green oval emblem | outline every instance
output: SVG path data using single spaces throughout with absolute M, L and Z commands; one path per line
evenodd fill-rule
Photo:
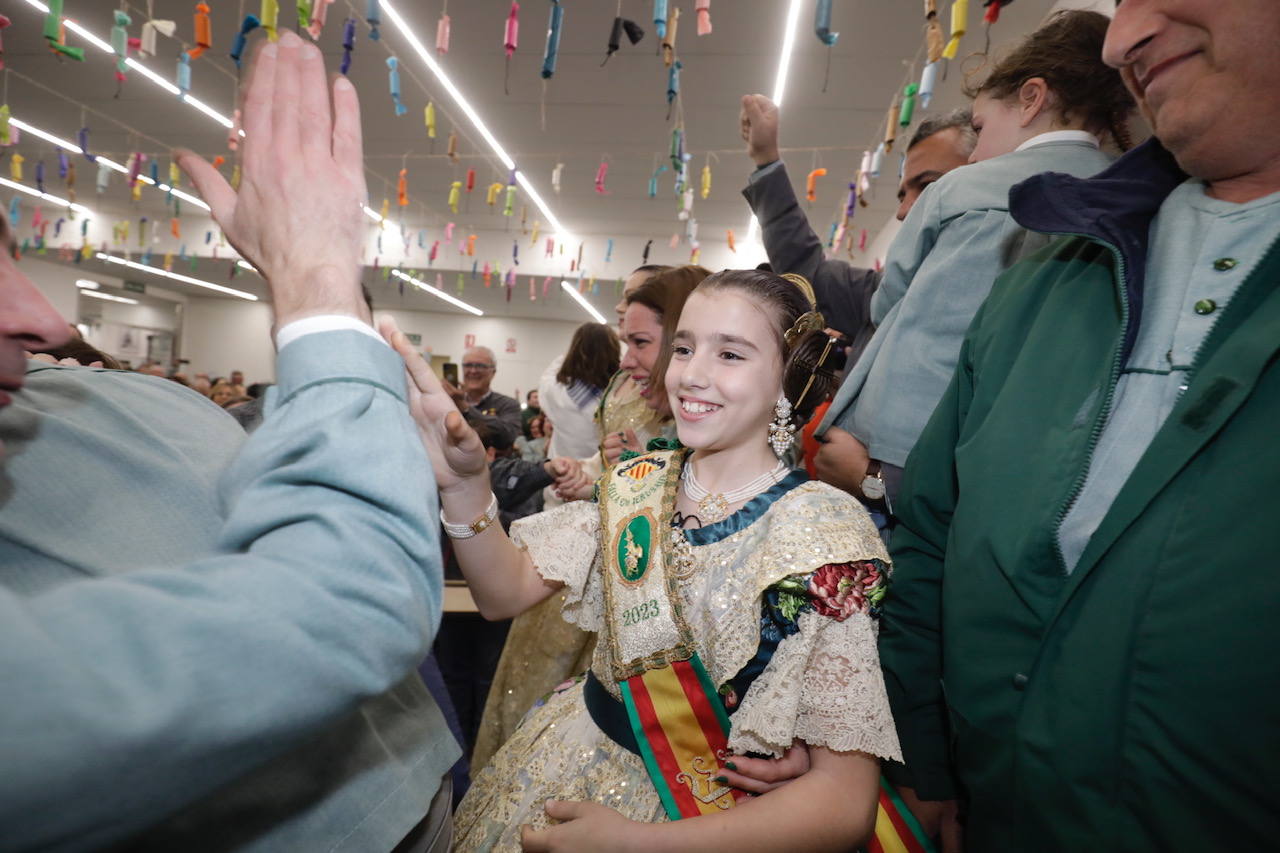
M 647 570 L 651 548 L 652 529 L 649 519 L 644 515 L 637 515 L 628 523 L 618 544 L 618 561 L 619 571 L 623 579 L 630 583 L 638 582 Z

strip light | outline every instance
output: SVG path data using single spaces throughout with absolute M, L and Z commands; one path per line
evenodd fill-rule
M 607 324 L 606 319 L 579 293 L 577 288 L 567 280 L 561 280 L 560 284 L 563 289 L 570 294 L 577 303 L 592 316 L 595 321 L 601 324 Z
M 71 142 L 27 123 L 17 118 L 10 117 L 9 124 L 25 132 L 49 142 L 56 146 L 76 154 L 84 154 L 83 149 Z M 209 206 L 200 198 L 163 183 L 156 182 L 149 177 L 140 173 L 138 179 L 162 192 L 170 192 L 175 196 L 206 211 L 210 210 Z M 124 166 L 102 155 L 96 155 L 96 160 L 114 171 L 127 175 L 129 170 Z
M 484 316 L 483 311 L 449 294 L 418 279 L 408 275 L 397 269 L 393 269 L 391 274 L 455 306 L 467 311 L 476 316 Z
M 788 10 L 783 42 L 780 54 L 772 99 L 775 105 L 780 107 L 783 101 L 796 35 L 799 13 L 802 0 L 791 0 Z M 752 215 L 748 228 L 746 242 L 751 243 L 756 242 L 759 225 L 757 217 Z
M 83 205 L 27 187 L 23 184 L 4 178 L 0 178 L 0 185 L 11 188 L 56 205 L 87 215 L 92 215 L 91 211 Z
M 552 228 L 560 237 L 563 242 L 571 242 L 571 235 L 565 230 L 547 204 L 534 188 L 530 180 L 520 171 L 516 169 L 515 162 L 488 128 L 470 103 L 388 0 L 381 0 L 380 6 L 385 17 L 395 24 L 401 34 L 453 99 L 494 153 L 507 169 L 515 171 L 516 180 L 534 202 Z M 793 0 L 793 5 L 798 4 L 799 0 Z
M 200 111 L 229 129 L 233 126 L 232 120 L 201 101 L 189 95 L 181 95 L 178 87 L 170 81 L 132 57 L 126 57 L 125 62 L 126 66 L 138 72 L 171 95 L 180 95 L 180 99 Z M 64 16 L 63 21 L 66 28 L 105 53 L 114 55 L 114 50 L 110 43 L 103 40 L 73 20 Z M 49 7 L 39 0 L 27 0 L 28 5 L 47 15 L 49 11 Z
M 122 297 L 90 289 L 80 289 L 82 295 L 98 299 L 132 305 L 138 305 L 138 300 L 126 297 Z
M 167 278 L 234 296 L 250 301 L 258 301 L 258 297 L 253 294 L 192 277 L 187 276 L 104 253 L 99 252 L 95 255 L 97 259 Z

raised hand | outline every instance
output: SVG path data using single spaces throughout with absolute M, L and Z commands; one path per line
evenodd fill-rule
M 270 285 L 277 324 L 317 314 L 345 314 L 371 320 L 360 291 L 360 249 L 364 231 L 361 207 L 366 199 L 359 106 L 355 89 L 345 77 L 337 77 L 332 86 L 332 110 L 321 52 L 292 32 L 283 30 L 278 42 L 266 42 L 257 50 L 243 97 L 242 178 L 237 192 L 206 160 L 187 150 L 176 151 L 176 160 L 211 209 L 211 214 L 233 246 L 261 272 Z
M 743 95 L 741 102 L 740 121 L 740 129 L 743 140 L 747 143 L 748 154 L 757 167 L 762 167 L 780 159 L 779 147 L 779 110 L 771 100 L 762 94 Z
M 453 401 L 422 357 L 389 317 L 379 319 L 379 332 L 404 360 L 409 379 L 409 407 L 431 461 L 437 484 L 442 493 L 471 491 L 487 499 L 489 491 L 489 475 L 486 453 L 478 435 L 464 420 Z

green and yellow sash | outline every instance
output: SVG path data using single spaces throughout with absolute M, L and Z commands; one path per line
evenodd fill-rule
M 605 475 L 600 494 L 604 553 L 606 614 L 605 641 L 610 643 L 614 672 L 632 728 L 651 779 L 671 820 L 729 809 L 742 793 L 716 781 L 726 755 L 729 721 L 715 687 L 698 656 L 689 626 L 683 617 L 670 546 L 670 522 L 685 451 L 652 452 L 617 465 Z

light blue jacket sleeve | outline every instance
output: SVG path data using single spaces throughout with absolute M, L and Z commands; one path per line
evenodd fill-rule
M 921 265 L 932 250 L 943 227 L 941 197 L 944 189 L 936 182 L 926 188 L 911 209 L 887 251 L 881 284 L 871 299 L 871 322 L 878 326 L 883 322 L 890 309 L 902 299 Z
M 423 657 L 440 621 L 442 585 L 434 479 L 405 402 L 404 364 L 390 348 L 354 331 L 311 334 L 286 346 L 277 359 L 279 384 L 264 425 L 252 436 L 221 483 L 225 520 L 218 554 L 186 565 L 152 566 L 121 575 L 70 582 L 25 598 L 0 590 L 0 847 L 5 850 L 83 845 L 88 838 L 124 838 L 290 748 L 361 701 L 398 683 Z

